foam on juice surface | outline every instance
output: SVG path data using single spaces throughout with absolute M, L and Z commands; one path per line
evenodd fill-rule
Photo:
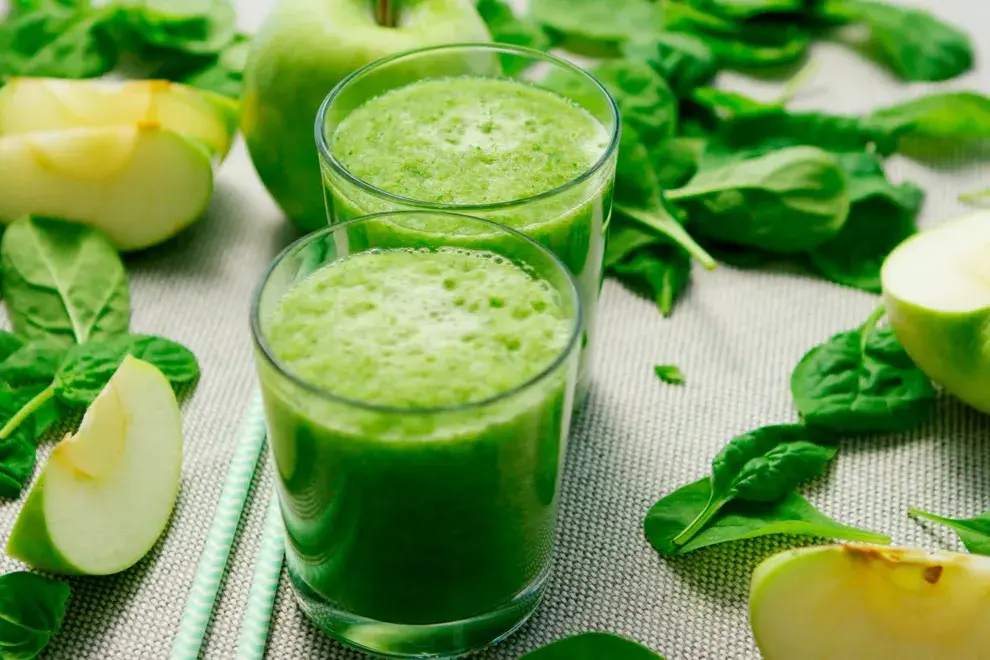
M 609 137 L 603 125 L 584 109 L 552 92 L 513 80 L 470 77 L 428 79 L 392 90 L 370 100 L 344 118 L 332 137 L 331 151 L 351 173 L 385 191 L 420 201 L 454 204 L 487 204 L 522 199 L 560 187 L 587 171 L 607 149 Z
M 325 266 L 295 285 L 278 304 L 270 323 L 268 341 L 275 355 L 289 370 L 306 381 L 335 394 L 363 402 L 401 407 L 437 407 L 483 400 L 519 386 L 547 368 L 563 352 L 574 325 L 554 289 L 505 259 L 486 252 L 448 248 L 433 250 L 390 250 L 362 252 Z

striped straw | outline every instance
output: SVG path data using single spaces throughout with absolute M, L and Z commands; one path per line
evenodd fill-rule
M 252 396 L 220 497 L 188 598 L 170 654 L 170 660 L 197 660 L 212 613 L 233 541 L 264 444 L 265 431 L 260 392 L 256 391 Z
M 270 624 L 284 556 L 284 529 L 277 497 L 273 492 L 271 496 L 258 559 L 255 568 L 247 604 L 247 609 L 241 629 L 236 656 L 237 660 L 261 660 L 264 656 Z

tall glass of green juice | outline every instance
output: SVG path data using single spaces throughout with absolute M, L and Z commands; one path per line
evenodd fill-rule
M 286 555 L 292 585 L 301 607 L 318 626 L 348 645 L 380 655 L 400 657 L 453 657 L 496 643 L 521 625 L 539 605 L 551 567 L 562 462 L 577 382 L 581 329 L 581 300 L 573 279 L 558 257 L 523 234 L 488 220 L 438 212 L 385 212 L 338 223 L 297 241 L 277 258 L 258 289 L 251 315 L 257 364 L 286 535 Z
M 316 134 L 330 224 L 375 211 L 414 209 L 467 213 L 513 227 L 552 250 L 575 276 L 585 312 L 577 399 L 580 404 L 588 390 L 607 226 L 610 215 L 619 126 L 616 106 L 602 86 L 583 69 L 546 53 L 502 44 L 464 44 L 429 48 L 385 58 L 353 73 L 329 93 L 316 118 Z

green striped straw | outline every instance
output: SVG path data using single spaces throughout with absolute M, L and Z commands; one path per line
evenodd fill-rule
M 265 430 L 260 392 L 256 391 L 252 396 L 220 497 L 188 598 L 170 654 L 170 660 L 197 660 L 212 613 L 233 541 L 264 444 Z
M 264 656 L 271 619 L 284 557 L 284 530 L 277 495 L 272 492 L 258 559 L 254 571 L 245 615 L 240 634 L 236 656 L 237 660 L 261 660 Z

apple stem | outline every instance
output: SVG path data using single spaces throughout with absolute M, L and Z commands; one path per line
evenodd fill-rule
M 55 389 L 54 382 L 40 392 L 20 408 L 0 430 L 0 440 L 6 440 L 12 435 L 27 418 L 53 397 Z
M 395 20 L 392 0 L 376 0 L 376 22 L 383 27 L 395 27 Z

